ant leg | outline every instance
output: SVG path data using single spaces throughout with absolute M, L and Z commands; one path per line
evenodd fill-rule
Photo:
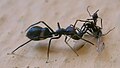
M 32 39 L 30 39 L 30 40 L 21 45 L 12 51 L 11 53 L 14 54 L 15 51 L 22 47 L 26 44 L 32 41 Z M 48 38 L 46 37 L 39 37 L 42 38 Z
M 81 38 L 83 40 L 93 45 L 95 45 L 93 43 L 85 39 Z
M 115 29 L 115 27 L 111 29 L 106 33 L 101 35 L 104 36 L 106 35 L 114 29 Z
M 73 26 L 74 27 L 75 27 L 78 21 L 82 22 L 86 22 L 84 23 L 89 22 L 91 21 L 87 20 L 76 20 L 76 21 Z
M 77 36 L 81 39 L 93 45 L 95 45 L 93 43 L 83 38 L 78 36 L 79 35 L 75 35 Z
M 68 42 L 71 38 L 71 37 L 66 41 Z
M 33 40 L 30 40 L 21 45 L 11 52 L 13 55 L 14 53 L 14 52 L 26 44 L 32 41 Z
M 79 20 L 82 22 L 91 22 L 88 20 Z M 90 20 L 92 20 L 91 18 Z
M 89 20 L 94 20 L 92 19 L 86 19 Z
M 42 22 L 43 22 L 45 21 L 40 21 L 36 23 L 29 26 L 25 31 L 27 31 L 29 28 Z
M 76 20 L 76 21 L 73 26 L 73 27 L 79 31 L 83 28 L 84 27 L 85 27 L 84 30 L 86 27 L 85 23 L 87 22 L 91 22 L 90 21 L 84 20 Z M 83 22 L 85 22 L 81 28 L 81 29 L 80 29 L 76 27 L 75 27 L 78 21 Z
M 49 43 L 47 53 L 47 59 L 46 63 L 48 63 L 49 57 L 50 46 L 52 39 L 57 39 L 61 37 L 61 35 L 60 35 L 57 37 L 51 38 L 49 41 Z
M 31 27 L 40 23 L 43 23 L 45 25 L 54 33 L 53 29 L 49 26 L 43 21 L 40 21 L 36 23 L 29 26 L 25 31 L 26 31 Z
M 72 50 L 77 56 L 79 56 L 75 50 L 71 47 L 67 41 L 67 35 L 65 38 L 65 42 Z
M 82 21 L 80 20 L 76 20 L 76 21 L 73 26 L 74 27 L 75 27 L 78 21 Z

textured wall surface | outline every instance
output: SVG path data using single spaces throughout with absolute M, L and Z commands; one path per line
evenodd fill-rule
M 119 47 L 120 41 L 120 35 L 119 37 L 120 29 L 120 0 L 69 0 L 0 0 L 0 68 L 119 68 L 120 66 L 120 45 Z M 26 45 L 15 52 L 15 55 L 8 55 L 6 54 L 11 52 L 17 47 L 25 42 L 29 40 L 25 35 L 26 35 L 25 30 L 28 26 L 39 21 L 44 21 L 51 27 L 55 30 L 59 29 L 58 28 L 56 22 L 60 22 L 61 27 L 65 28 L 69 25 L 74 23 L 77 19 L 85 19 L 89 18 L 89 16 L 86 10 L 87 6 L 91 6 L 89 9 L 91 13 L 94 13 L 97 9 L 101 10 L 97 13 L 103 20 L 103 34 L 114 27 L 117 27 L 112 31 L 108 34 L 109 35 L 104 36 L 103 40 L 105 43 L 105 48 L 101 54 L 98 54 L 95 47 L 90 44 L 85 44 L 85 46 L 77 51 L 78 55 L 80 56 L 76 56 L 72 50 L 64 43 L 64 36 L 59 39 L 55 40 L 52 40 L 51 46 L 49 63 L 45 63 L 47 59 L 46 53 L 49 40 L 49 39 L 44 40 L 40 41 L 33 41 L 27 44 Z M 70 45 L 74 47 L 78 47 L 82 44 L 78 43 L 82 41 L 76 41 L 70 40 Z M 91 41 L 96 44 L 95 39 L 93 39 L 89 41 Z M 42 24 L 39 25 L 44 27 Z

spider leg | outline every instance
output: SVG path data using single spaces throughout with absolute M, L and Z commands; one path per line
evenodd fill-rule
M 115 27 L 111 29 L 106 33 L 101 35 L 104 36 L 106 35 L 114 29 L 115 29 Z
M 93 45 L 95 45 L 93 43 L 83 38 L 80 38 L 83 40 Z
M 65 42 L 72 50 L 77 56 L 79 56 L 75 50 L 71 47 L 67 41 L 67 35 L 65 38 Z

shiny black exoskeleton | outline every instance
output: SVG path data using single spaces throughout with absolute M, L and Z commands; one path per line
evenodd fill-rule
M 30 29 L 29 30 L 26 35 L 29 39 L 36 41 L 43 40 L 45 39 L 53 36 L 51 32 L 48 28 L 43 28 L 39 26 L 35 26 Z
M 30 42 L 31 41 L 36 41 L 43 40 L 54 36 L 53 35 L 52 33 L 54 33 L 54 32 L 51 27 L 49 27 L 44 21 L 40 21 L 38 22 L 34 24 L 33 24 L 26 29 L 27 33 L 26 35 L 30 40 L 25 43 L 21 45 L 13 51 L 11 52 L 13 53 L 21 47 Z M 45 28 L 38 26 L 34 26 L 41 23 L 43 24 L 47 27 L 43 27 Z M 27 30 L 28 30 L 28 31 L 27 32 Z

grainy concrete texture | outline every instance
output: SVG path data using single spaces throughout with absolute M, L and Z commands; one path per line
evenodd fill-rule
M 120 35 L 119 37 L 120 29 L 120 0 L 0 0 L 0 68 L 119 68 L 120 66 Z M 39 21 L 45 21 L 53 30 L 57 30 L 58 29 L 57 24 L 57 22 L 60 22 L 61 27 L 65 28 L 69 25 L 74 23 L 77 19 L 85 19 L 90 18 L 86 10 L 87 6 L 90 6 L 89 11 L 93 14 L 97 9 L 101 10 L 97 13 L 103 20 L 103 33 L 104 33 L 115 27 L 115 29 L 113 30 L 107 35 L 103 37 L 103 40 L 105 44 L 105 48 L 100 55 L 96 50 L 96 47 L 95 47 L 88 43 L 86 43 L 84 47 L 80 49 L 78 47 L 83 44 L 80 44 L 81 40 L 78 41 L 70 40 L 70 45 L 74 47 L 77 48 L 77 54 L 78 52 L 79 56 L 75 56 L 77 55 L 65 44 L 64 40 L 64 36 L 59 39 L 55 40 L 52 40 L 50 52 L 50 56 L 49 63 L 45 63 L 47 59 L 47 56 L 46 56 L 49 39 L 44 40 L 40 41 L 33 41 L 27 44 L 26 45 L 15 52 L 15 55 L 8 55 L 6 54 L 11 52 L 17 47 L 25 42 L 29 40 L 25 35 L 27 35 L 25 31 L 28 26 Z M 90 40 L 88 41 L 91 41 L 96 44 L 94 37 L 93 39 L 89 38 Z M 39 25 L 43 27 L 45 26 L 41 24 L 40 24 Z M 81 25 L 83 23 L 79 23 L 78 26 L 79 24 Z

